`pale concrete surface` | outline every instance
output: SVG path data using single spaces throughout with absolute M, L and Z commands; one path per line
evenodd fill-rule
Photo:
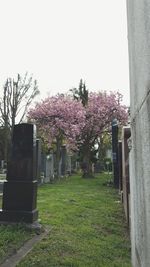
M 130 74 L 131 80 L 130 78 L 131 96 L 131 110 L 132 116 L 135 116 L 136 111 L 140 109 L 141 105 L 147 96 L 150 91 L 150 67 L 149 69 L 150 63 L 150 21 L 149 17 L 150 7 L 150 0 L 127 0 L 128 25 L 128 34 L 129 46 L 130 68 Z
M 132 143 L 132 148 L 130 156 L 130 170 L 131 204 L 131 232 L 132 254 L 132 262 L 134 267 L 150 267 L 150 0 L 127 0 L 128 35 L 129 47 L 130 76 L 131 108 L 131 121 Z

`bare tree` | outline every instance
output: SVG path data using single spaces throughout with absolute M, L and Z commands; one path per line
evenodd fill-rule
M 3 89 L 3 94 L 0 100 L 0 121 L 1 129 L 4 129 L 5 136 L 4 153 L 5 160 L 7 160 L 8 145 L 9 143 L 10 145 L 12 136 L 15 123 L 21 123 L 23 120 L 26 114 L 28 108 L 32 101 L 39 92 L 36 79 L 34 81 L 32 75 L 28 77 L 28 73 L 27 72 L 23 78 L 22 78 L 19 73 L 16 80 L 11 78 L 8 78 L 5 83 Z

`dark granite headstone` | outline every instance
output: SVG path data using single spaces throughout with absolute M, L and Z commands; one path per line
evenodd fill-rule
M 123 141 L 119 140 L 118 145 L 118 164 L 119 178 L 119 190 L 122 191 L 122 142 Z
M 37 190 L 37 183 L 36 160 L 36 130 L 35 125 L 23 123 L 21 124 L 15 125 L 14 130 L 12 142 L 12 150 L 11 157 L 10 161 L 8 165 L 7 175 L 6 179 L 8 180 L 4 183 L 3 196 L 2 209 L 0 212 L 0 221 L 13 222 L 19 222 L 32 223 L 37 220 L 38 216 L 38 212 L 36 208 Z
M 114 186 L 117 188 L 119 188 L 119 182 L 118 165 L 118 126 L 117 121 L 115 118 L 112 123 L 112 152 L 113 168 L 113 174 Z

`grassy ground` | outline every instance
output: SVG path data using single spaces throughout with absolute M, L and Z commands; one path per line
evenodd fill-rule
M 10 255 L 11 255 L 17 251 L 24 243 L 26 241 L 33 236 L 34 232 L 26 229 L 20 224 L 16 225 L 14 225 L 0 226 L 0 264 Z
M 0 180 L 5 180 L 6 178 L 6 174 L 1 174 L 0 172 Z
M 67 180 L 54 184 L 41 186 L 38 193 L 38 202 L 39 216 L 42 224 L 48 225 L 52 225 L 52 230 L 49 235 L 38 244 L 34 248 L 17 266 L 18 267 L 30 267 L 34 266 L 39 267 L 59 267 L 63 266 L 68 267 L 131 267 L 130 262 L 130 245 L 129 236 L 127 231 L 121 203 L 116 190 L 103 184 L 108 180 L 107 175 L 102 175 L 101 177 L 93 179 L 82 179 L 79 177 L 71 177 Z

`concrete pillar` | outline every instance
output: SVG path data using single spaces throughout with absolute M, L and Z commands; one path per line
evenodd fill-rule
M 130 156 L 130 176 L 131 208 L 131 232 L 132 254 L 132 263 L 134 267 L 146 267 L 150 266 L 150 0 L 127 0 L 127 9 L 128 31 L 129 53 L 130 83 L 131 107 L 131 116 L 132 148 Z

